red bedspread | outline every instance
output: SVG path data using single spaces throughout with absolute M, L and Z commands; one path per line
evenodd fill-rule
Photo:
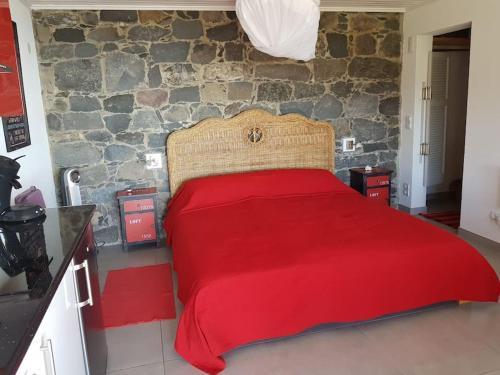
M 279 170 L 204 178 L 187 182 L 171 201 L 165 227 L 174 252 L 174 266 L 178 275 L 179 297 L 185 306 L 177 330 L 176 349 L 188 362 L 208 373 L 215 374 L 225 369 L 222 354 L 245 343 L 294 334 L 322 323 L 366 320 L 387 314 L 452 300 L 497 301 L 500 289 L 499 281 L 493 269 L 477 251 L 456 236 L 408 215 L 370 201 L 344 185 L 329 172 L 318 170 Z

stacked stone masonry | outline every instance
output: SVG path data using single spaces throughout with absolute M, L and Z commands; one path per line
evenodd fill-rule
M 155 11 L 60 11 L 49 10 L 33 12 L 48 130 L 55 173 L 59 174 L 61 168 L 75 166 L 82 170 L 82 201 L 97 204 L 98 208 L 94 221 L 97 240 L 112 244 L 120 242 L 119 219 L 115 191 L 132 187 L 157 186 L 160 192 L 161 214 L 169 197 L 167 170 L 145 170 L 145 152 L 164 152 L 166 137 L 173 131 L 191 126 L 208 117 L 231 117 L 246 109 L 258 107 L 277 114 L 300 113 L 311 118 L 328 121 L 336 129 L 336 175 L 348 182 L 348 168 L 357 166 L 380 165 L 396 170 L 400 130 L 401 14 L 322 13 L 317 46 L 317 57 L 313 61 L 303 62 L 271 57 L 253 48 L 233 12 Z M 341 138 L 352 135 L 363 146 L 353 153 L 341 153 Z

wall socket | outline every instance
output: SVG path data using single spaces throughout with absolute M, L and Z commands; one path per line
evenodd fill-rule
M 491 220 L 495 221 L 495 222 L 499 223 L 500 219 L 500 210 L 498 209 L 496 210 L 494 210 L 490 211 L 490 216 Z
M 343 138 L 342 139 L 342 151 L 345 152 L 355 152 L 356 150 L 356 142 L 355 138 L 347 137 Z
M 413 127 L 413 117 L 410 115 L 406 115 L 405 118 L 404 125 L 406 129 L 411 130 Z
M 410 195 L 410 185 L 407 183 L 403 183 L 402 186 L 402 192 L 403 196 L 405 196 L 409 197 Z
M 146 162 L 146 169 L 161 169 L 162 167 L 162 154 L 160 153 L 152 153 L 148 154 L 145 154 Z

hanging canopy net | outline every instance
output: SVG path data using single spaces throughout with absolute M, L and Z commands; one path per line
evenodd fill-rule
M 318 31 L 320 14 L 319 5 L 320 0 L 236 0 L 236 11 L 239 21 L 255 48 L 272 56 L 306 61 L 314 58 Z

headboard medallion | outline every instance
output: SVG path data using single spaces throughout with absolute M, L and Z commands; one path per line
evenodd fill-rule
M 202 121 L 193 127 L 174 132 L 167 138 L 167 158 L 170 188 L 172 196 L 184 181 L 198 177 L 248 171 L 268 169 L 305 168 L 334 169 L 334 131 L 332 126 L 325 122 L 318 122 L 296 114 L 277 116 L 262 110 L 247 110 L 230 119 L 210 118 Z
M 259 142 L 262 140 L 263 136 L 263 130 L 258 127 L 252 127 L 247 130 L 247 135 L 249 142 L 254 143 L 254 144 Z

